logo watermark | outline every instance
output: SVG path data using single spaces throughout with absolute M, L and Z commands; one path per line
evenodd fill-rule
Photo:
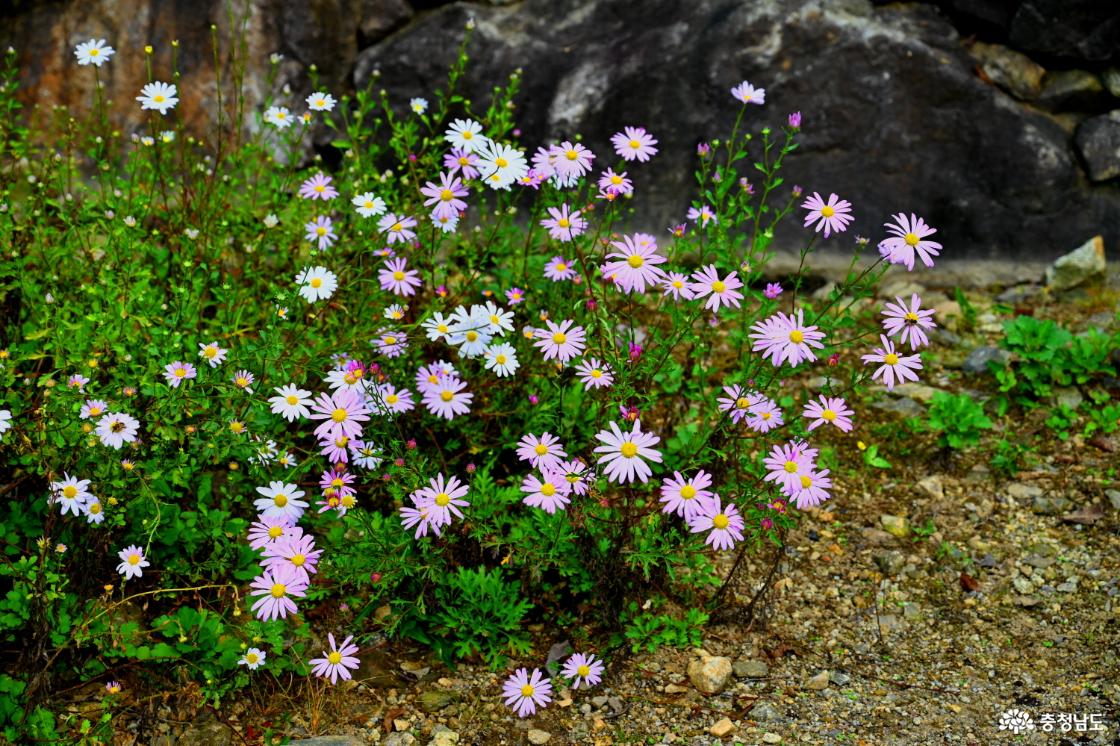
M 1099 732 L 1106 731 L 1104 713 L 1043 712 L 1033 716 L 1027 711 L 1011 707 L 1000 714 L 998 720 L 998 728 L 1002 731 L 1008 731 L 1015 736 L 1029 731 L 1056 732 Z

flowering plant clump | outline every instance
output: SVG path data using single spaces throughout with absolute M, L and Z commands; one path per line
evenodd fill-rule
M 865 241 L 842 240 L 859 205 L 821 188 L 808 197 L 778 174 L 803 125 L 800 111 L 770 125 L 764 90 L 742 81 L 726 101 L 739 112 L 730 137 L 697 147 L 697 188 L 688 205 L 653 227 L 635 223 L 632 206 L 655 178 L 660 147 L 655 122 L 620 121 L 610 141 L 523 142 L 512 118 L 518 72 L 482 107 L 455 92 L 467 60 L 465 40 L 447 87 L 408 101 L 387 91 L 323 92 L 266 102 L 250 135 L 196 137 L 177 116 L 179 70 L 151 51 L 151 81 L 136 98 L 149 130 L 130 139 L 110 130 L 97 72 L 114 51 L 96 39 L 76 50 L 93 92 L 93 116 L 58 151 L 36 145 L 5 116 L 0 144 L 17 165 L 4 172 L 0 281 L 0 461 L 12 475 L 0 517 L 10 594 L 0 604 L 0 637 L 28 644 L 21 671 L 68 659 L 79 678 L 130 677 L 123 661 L 160 663 L 150 674 L 171 681 L 177 662 L 213 702 L 252 679 L 291 671 L 331 683 L 351 677 L 374 633 L 407 636 L 428 644 L 447 660 L 479 656 L 495 668 L 522 661 L 498 695 L 521 717 L 550 704 L 552 683 L 534 664 L 530 619 L 585 629 L 600 651 L 574 654 L 558 674 L 583 689 L 610 678 L 610 652 L 646 624 L 633 602 L 657 587 L 692 601 L 691 621 L 724 602 L 743 553 L 780 540 L 802 512 L 831 499 L 842 446 L 859 425 L 858 392 L 918 379 L 933 317 L 916 296 L 885 305 L 882 321 L 855 312 L 888 264 L 931 266 L 941 249 L 921 217 L 901 212 L 886 224 L 878 256 L 861 263 Z M 849 277 L 823 298 L 802 292 L 803 271 L 775 283 L 764 275 L 776 228 L 792 212 L 805 223 L 801 265 L 826 240 L 853 254 Z M 340 166 L 295 166 L 312 130 L 330 131 Z M 2 102 L 14 116 L 14 68 L 10 57 Z M 37 703 L 47 691 L 40 676 L 23 694 Z M 218 99 L 216 120 L 229 122 L 231 100 Z

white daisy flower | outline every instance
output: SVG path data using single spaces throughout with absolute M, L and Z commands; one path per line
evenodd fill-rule
M 311 268 L 304 268 L 296 278 L 296 282 L 300 285 L 299 294 L 310 303 L 323 299 L 329 299 L 337 288 L 337 276 L 325 268 L 319 266 Z
M 387 206 L 384 200 L 370 192 L 366 192 L 356 196 L 352 199 L 352 203 L 357 209 L 358 214 L 365 218 L 378 216 L 386 212 Z
M 446 132 L 444 139 L 453 147 L 469 153 L 474 152 L 486 144 L 488 140 L 482 133 L 482 127 L 480 123 L 469 119 L 455 119 Z
M 142 89 L 141 94 L 135 98 L 140 103 L 142 110 L 156 110 L 164 116 L 169 110 L 174 108 L 178 102 L 176 85 L 157 82 L 147 83 Z
M 285 107 L 271 106 L 265 112 L 263 116 L 264 121 L 273 125 L 279 129 L 286 129 L 293 123 L 294 119 L 289 109 Z
M 306 100 L 307 106 L 314 111 L 329 111 L 333 110 L 336 101 L 329 93 L 321 92 L 315 92 L 308 96 Z
M 87 66 L 91 64 L 100 67 L 116 52 L 113 48 L 106 45 L 105 39 L 91 40 L 78 44 L 75 50 L 75 54 L 79 65 Z
M 515 348 L 507 343 L 490 346 L 484 353 L 486 369 L 492 370 L 500 377 L 512 375 L 519 367 Z
M 270 398 L 271 411 L 284 417 L 291 423 L 298 418 L 310 418 L 310 412 L 308 405 L 312 404 L 311 392 L 300 389 L 293 384 L 275 388 L 276 396 Z

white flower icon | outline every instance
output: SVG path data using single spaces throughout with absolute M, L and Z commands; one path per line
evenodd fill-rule
M 998 726 L 1000 730 L 1010 730 L 1014 735 L 1018 735 L 1023 732 L 1030 731 L 1035 729 L 1035 724 L 1031 717 L 1027 712 L 1014 708 L 1007 710 L 1000 714 Z

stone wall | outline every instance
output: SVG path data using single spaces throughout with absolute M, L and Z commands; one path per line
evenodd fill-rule
M 88 38 L 106 38 L 120 52 L 103 70 L 119 125 L 137 126 L 133 99 L 145 79 L 143 46 L 153 44 L 157 77 L 169 71 L 172 39 L 179 39 L 183 117 L 200 132 L 211 122 L 216 87 L 210 37 L 215 24 L 228 80 L 230 41 L 242 13 L 248 13 L 246 105 L 254 109 L 272 95 L 298 110 L 308 86 L 307 66 L 316 64 L 324 87 L 337 94 L 370 83 L 373 72 L 403 110 L 409 98 L 440 86 L 468 18 L 476 21 L 465 91 L 480 104 L 516 67 L 525 69 L 518 116 L 527 146 L 580 132 L 593 150 L 608 153 L 607 137 L 623 125 L 646 125 L 662 142 L 656 165 L 637 169 L 639 223 L 657 231 L 680 219 L 690 198 L 695 145 L 728 130 L 738 109 L 727 89 L 744 78 L 767 89 L 767 106 L 749 112 L 752 119 L 779 125 L 792 110 L 804 115 L 803 149 L 790 161 L 789 182 L 852 199 L 858 216 L 853 232 L 878 238 L 880 222 L 895 211 L 917 211 L 938 228 L 951 256 L 1052 259 L 1099 233 L 1111 248 L 1120 240 L 1120 6 L 1108 0 L 950 0 L 877 5 L 863 0 L 535 0 L 443 3 L 438 0 L 235 0 L 232 19 L 225 0 L 74 0 L 43 3 L 23 0 L 0 12 L 0 43 L 18 48 L 28 102 L 82 109 L 89 106 L 92 70 L 74 65 L 73 45 Z M 271 90 L 265 90 L 272 52 L 284 55 Z M 831 243 L 847 250 L 845 237 Z

